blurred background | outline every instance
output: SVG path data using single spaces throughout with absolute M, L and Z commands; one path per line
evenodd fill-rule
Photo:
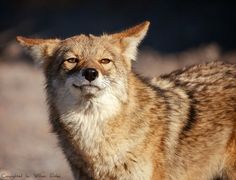
M 125 0 L 11 0 L 1 0 L 0 5 L 0 127 L 0 179 L 6 179 L 7 175 L 19 175 L 18 179 L 60 179 L 71 180 L 72 176 L 67 163 L 57 143 L 55 136 L 50 131 L 50 126 L 47 120 L 47 110 L 44 91 L 44 79 L 41 69 L 35 66 L 33 61 L 15 41 L 15 35 L 21 35 L 30 37 L 53 38 L 63 38 L 83 33 L 87 34 L 91 33 L 98 35 L 104 32 L 111 33 L 127 28 L 146 20 L 151 21 L 150 31 L 141 46 L 137 61 L 133 65 L 135 71 L 147 77 L 151 77 L 170 72 L 181 67 L 208 61 L 218 60 L 232 63 L 236 63 L 236 0 Z

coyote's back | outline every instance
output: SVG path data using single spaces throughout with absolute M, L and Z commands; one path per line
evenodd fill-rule
M 179 122 L 174 124 L 170 124 L 169 131 L 175 131 L 176 125 L 179 123 L 180 128 L 176 134 L 171 134 L 178 137 L 175 148 L 171 143 L 172 152 L 174 148 L 174 154 L 171 158 L 170 169 L 177 167 L 181 167 L 179 171 L 173 177 L 184 177 L 183 175 L 186 170 L 191 174 L 193 179 L 205 179 L 209 173 L 209 179 L 215 172 L 215 178 L 228 179 L 236 179 L 236 65 L 226 64 L 219 62 L 213 62 L 190 67 L 180 70 L 178 70 L 170 74 L 162 76 L 153 80 L 152 84 L 171 92 L 175 92 L 178 97 L 178 100 L 181 100 L 181 93 L 185 93 L 188 98 L 188 112 L 185 116 L 183 122 Z M 199 174 L 199 170 L 207 172 Z M 176 105 L 169 105 L 174 109 Z M 190 177 L 186 174 L 187 180 Z M 201 174 L 205 175 L 201 178 Z M 168 138 L 172 139 L 173 137 Z

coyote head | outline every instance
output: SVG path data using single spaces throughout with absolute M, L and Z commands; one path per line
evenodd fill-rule
M 127 77 L 131 70 L 131 61 L 136 59 L 136 55 L 137 47 L 146 34 L 150 23 L 146 21 L 138 25 L 119 33 L 111 34 L 105 34 L 100 36 L 88 35 L 79 35 L 62 40 L 58 39 L 32 39 L 19 36 L 16 38 L 20 44 L 28 48 L 34 58 L 38 59 L 42 62 L 47 82 L 47 89 L 50 96 L 61 101 L 57 103 L 64 103 L 64 107 L 73 102 L 75 104 L 90 102 L 96 102 L 99 98 L 103 101 L 108 101 L 113 99 L 117 99 L 120 101 L 126 101 L 127 97 L 127 87 L 128 89 Z

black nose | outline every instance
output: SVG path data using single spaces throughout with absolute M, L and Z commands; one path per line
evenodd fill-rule
M 82 74 L 83 77 L 84 75 L 85 79 L 86 79 L 91 82 L 91 81 L 95 80 L 98 76 L 98 71 L 96 69 L 92 68 L 88 68 L 84 70 Z

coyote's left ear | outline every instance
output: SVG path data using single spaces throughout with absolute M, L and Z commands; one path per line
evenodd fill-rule
M 16 38 L 19 43 L 24 47 L 28 48 L 30 52 L 34 59 L 42 61 L 42 60 L 45 61 L 51 57 L 53 55 L 54 51 L 58 45 L 60 41 L 59 39 L 33 39 L 20 36 L 17 36 Z
M 118 39 L 123 52 L 124 56 L 130 60 L 136 60 L 137 48 L 139 44 L 145 36 L 148 30 L 150 23 L 149 21 L 146 21 L 142 23 L 130 28 L 119 33 L 113 34 L 112 33 L 112 38 L 114 39 Z

